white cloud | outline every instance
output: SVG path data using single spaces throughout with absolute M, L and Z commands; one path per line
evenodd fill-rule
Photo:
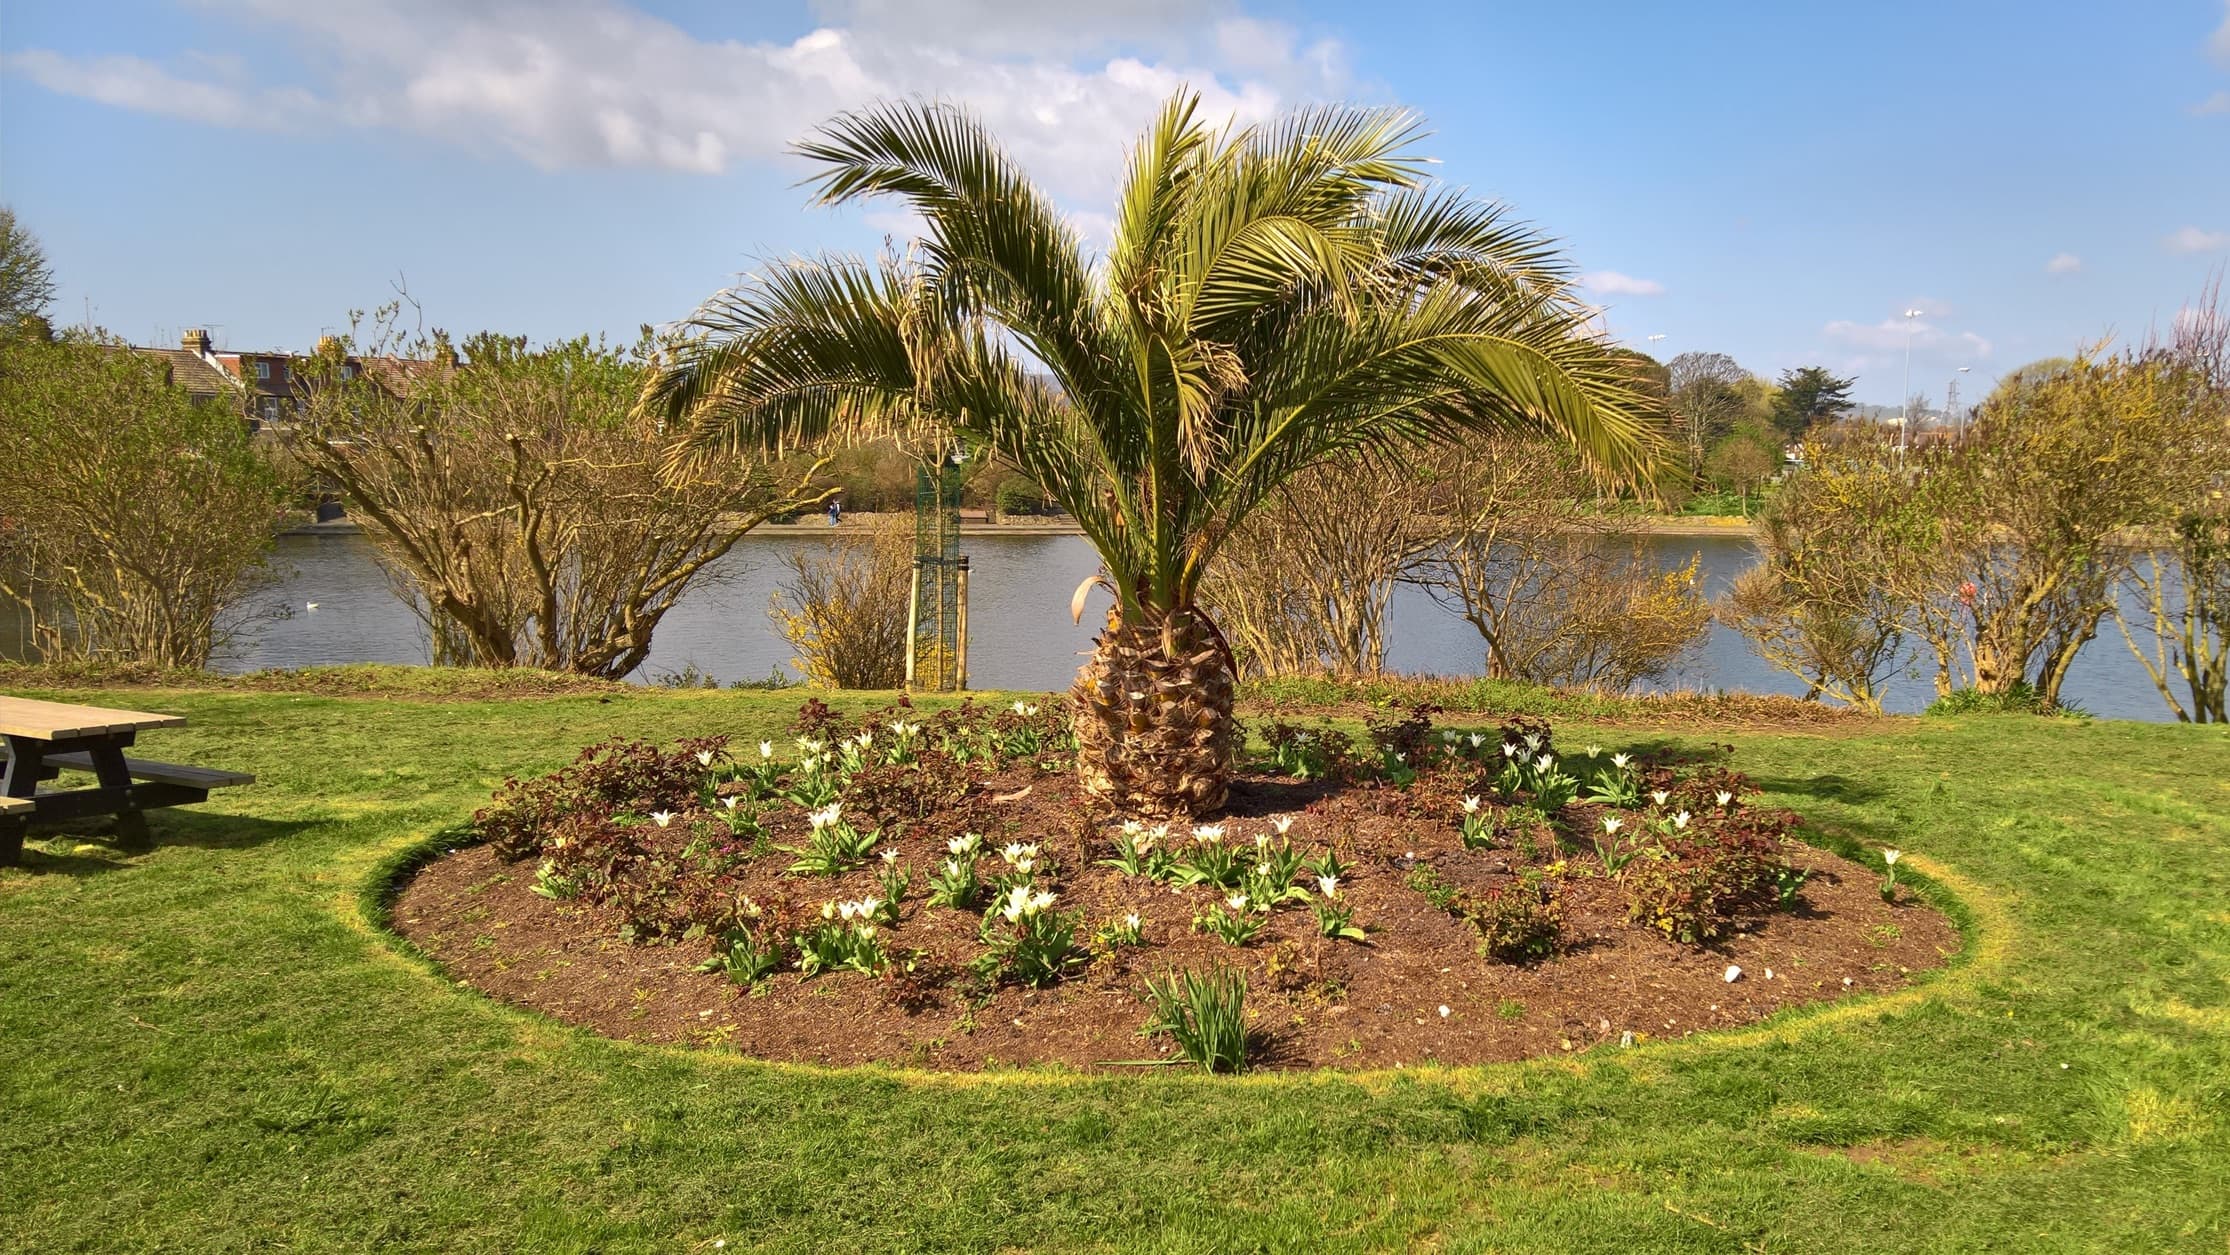
M 1336 43 L 1303 44 L 1290 28 L 1245 17 L 1230 2 L 1203 7 L 1187 0 L 1118 0 L 1081 9 L 1011 0 L 819 0 L 814 11 L 828 25 L 789 42 L 708 41 L 616 0 L 490 0 L 463 6 L 416 0 L 369 0 L 343 5 L 301 5 L 288 0 L 207 0 L 225 22 L 278 30 L 300 45 L 318 76 L 310 88 L 268 89 L 190 52 L 168 66 L 137 57 L 76 57 L 43 49 L 11 53 L 4 64 L 46 87 L 127 108 L 191 117 L 220 126 L 294 130 L 346 126 L 399 132 L 478 149 L 505 150 L 541 168 L 632 166 L 715 174 L 741 162 L 771 159 L 825 118 L 882 98 L 920 96 L 968 105 L 1057 197 L 1104 203 L 1137 132 L 1168 93 L 1188 83 L 1201 91 L 1207 112 L 1248 121 L 1269 117 L 1301 97 L 1342 95 L 1347 85 L 1344 54 Z
M 1909 335 L 1913 354 L 1936 358 L 1955 358 L 1962 361 L 1990 356 L 1994 348 L 1989 340 L 1971 331 L 1952 332 L 1923 318 L 1907 320 L 1901 317 L 1890 317 L 1872 325 L 1845 320 L 1830 321 L 1822 330 L 1830 340 L 1859 349 L 1870 355 L 1855 360 L 1878 365 L 1892 358 L 1901 359 L 1906 350 Z
M 1606 295 L 1655 296 L 1665 293 L 1665 287 L 1657 281 L 1635 277 L 1611 270 L 1602 270 L 1585 274 L 1581 278 L 1581 284 L 1589 291 Z
M 2189 111 L 2195 115 L 2204 116 L 2230 113 L 2230 90 L 2215 92 L 2206 99 L 2191 107 Z
M 2163 244 L 2173 253 L 2198 253 L 2218 251 L 2230 246 L 2230 233 L 2207 231 L 2195 226 L 2187 225 L 2164 237 Z
M 816 20 L 830 27 L 877 33 L 878 38 L 899 46 L 933 46 L 989 56 L 1062 56 L 1115 44 L 1146 44 L 1172 52 L 1178 44 L 1172 36 L 1236 8 L 1232 0 L 1096 0 L 1090 5 L 1050 4 L 1040 0 L 813 0 L 810 6 Z
M 2226 0 L 2224 21 L 2211 35 L 2207 46 L 2210 57 L 2220 64 L 2230 67 L 2230 0 Z
M 131 110 L 196 119 L 218 126 L 271 131 L 297 130 L 325 121 L 328 114 L 320 101 L 300 89 L 253 90 L 231 82 L 187 79 L 133 56 L 69 57 L 46 50 L 33 49 L 0 57 L 0 64 L 49 90 Z M 233 77 L 223 62 L 203 61 L 205 68 Z
M 2079 272 L 2082 267 L 2082 260 L 2076 255 L 2065 251 L 2053 256 L 2047 263 L 2045 269 L 2048 274 L 2067 274 Z
M 903 242 L 919 238 L 926 233 L 927 221 L 914 210 L 903 208 L 888 208 L 865 211 L 861 216 L 866 225 L 881 232 L 895 242 Z

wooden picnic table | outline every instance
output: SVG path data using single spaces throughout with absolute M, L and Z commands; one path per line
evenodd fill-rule
M 144 816 L 146 809 L 205 801 L 211 789 L 252 782 L 252 775 L 129 758 L 124 755 L 142 729 L 183 726 L 184 717 L 0 696 L 0 740 L 6 746 L 4 774 L 0 774 L 0 866 L 19 863 L 24 836 L 29 824 L 114 814 L 116 834 L 126 848 L 145 849 L 152 843 Z M 56 777 L 62 769 L 90 772 L 97 782 L 92 787 L 39 792 L 39 782 Z

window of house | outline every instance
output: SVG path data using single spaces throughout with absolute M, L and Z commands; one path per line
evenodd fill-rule
M 279 417 L 279 399 L 274 397 L 266 397 L 261 399 L 262 418 L 267 422 L 276 422 Z
M 344 380 L 352 380 L 356 378 L 358 371 L 357 366 L 352 363 L 344 363 L 342 371 L 342 376 Z
M 271 376 L 270 362 L 258 360 L 255 364 L 256 377 L 260 381 L 268 381 Z

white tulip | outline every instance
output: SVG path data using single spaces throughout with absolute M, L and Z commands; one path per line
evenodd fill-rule
M 1467 815 L 1474 815 L 1478 813 L 1480 806 L 1480 798 L 1475 795 L 1465 796 L 1462 802 L 1462 810 Z
M 1318 877 L 1317 882 L 1321 895 L 1330 900 L 1337 896 L 1339 881 L 1337 877 L 1328 875 Z
M 726 808 L 732 811 L 737 807 L 740 801 L 740 795 L 727 795 L 722 798 L 723 803 Z
M 708 750 L 701 750 L 696 753 L 695 757 L 701 766 L 708 766 L 712 763 L 714 756 L 712 752 Z
M 770 741 L 761 741 L 759 744 L 759 751 L 762 759 L 771 759 L 773 756 L 773 748 Z
M 1901 851 L 1894 849 L 1888 849 L 1883 852 L 1883 857 L 1886 865 L 1894 866 L 1901 856 Z
M 1723 808 L 1729 806 L 1735 796 L 1730 791 L 1717 791 L 1715 795 L 1716 804 Z
M 1685 830 L 1689 825 L 1691 818 L 1690 813 L 1684 810 L 1675 815 L 1673 821 L 1676 830 Z
M 1607 834 L 1616 834 L 1623 826 L 1623 821 L 1617 816 L 1605 816 L 1601 821 Z
M 1279 836 L 1285 836 L 1289 831 L 1294 821 L 1291 817 L 1280 816 L 1272 821 L 1272 825 Z
M 1242 912 L 1247 908 L 1248 898 L 1243 892 L 1227 897 L 1227 905 L 1235 912 Z
M 1612 754 L 1612 763 L 1614 767 L 1623 770 L 1631 764 L 1632 760 L 1630 755 L 1623 753 Z
M 1659 806 L 1663 806 L 1669 798 L 1669 793 L 1664 790 L 1656 790 L 1651 793 L 1652 801 Z
M 668 827 L 674 816 L 674 812 L 666 811 L 651 812 L 650 818 L 662 829 Z

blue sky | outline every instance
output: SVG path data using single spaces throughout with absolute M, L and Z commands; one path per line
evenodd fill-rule
M 2102 336 L 2162 325 L 2230 258 L 2230 1 L 2146 0 L 2142 3 L 1319 4 L 1182 0 L 815 0 L 799 3 L 442 0 L 210 0 L 72 5 L 0 0 L 0 195 L 43 240 L 57 272 L 61 321 L 85 318 L 144 343 L 208 324 L 226 347 L 305 347 L 404 278 L 433 325 L 550 337 L 672 320 L 759 259 L 828 248 L 866 250 L 907 225 L 899 214 L 807 208 L 785 145 L 832 111 L 891 94 L 944 95 L 982 111 L 1091 235 L 1104 229 L 1123 146 L 1168 89 L 1189 81 L 1217 108 L 1250 119 L 1313 98 L 1404 104 L 1427 117 L 1444 178 L 1502 199 L 1564 240 L 1612 334 L 1643 349 L 1725 351 L 1763 375 L 1814 362 L 1860 376 L 1860 400 L 1897 403 L 1910 307 L 1914 389 L 1936 397 L 1962 364 L 1969 399 L 1997 373 Z

